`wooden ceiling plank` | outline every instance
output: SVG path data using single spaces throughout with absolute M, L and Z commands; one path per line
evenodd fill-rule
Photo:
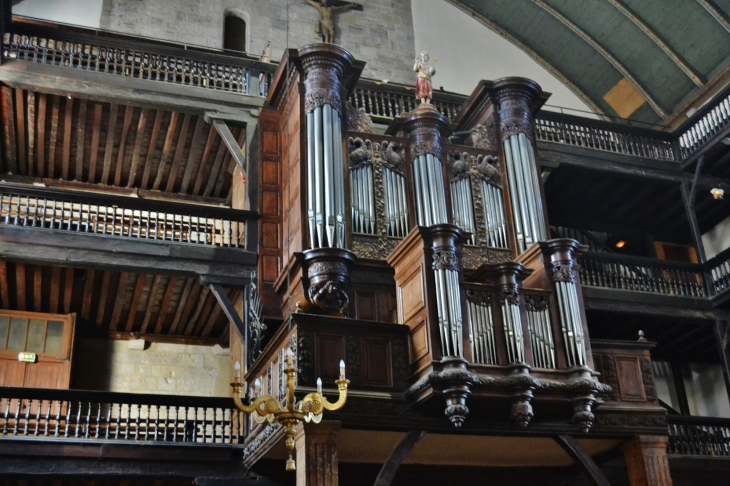
M 215 186 L 215 184 L 222 167 L 223 161 L 228 151 L 223 143 L 221 143 L 218 148 L 214 162 L 212 167 L 203 193 L 203 197 L 208 197 L 212 192 Z
M 100 128 L 102 117 L 103 107 L 104 106 L 98 103 L 94 105 L 94 118 L 92 130 L 91 152 L 89 155 L 89 171 L 87 179 L 89 183 L 96 183 L 96 168 L 98 160 L 100 133 Z
M 71 312 L 71 303 L 73 291 L 74 283 L 74 269 L 69 267 L 68 266 L 65 270 L 64 299 L 63 300 L 64 308 L 63 312 L 67 314 Z
M 34 91 L 29 91 L 27 95 L 27 114 L 28 118 L 27 125 L 28 149 L 27 170 L 29 176 L 33 176 L 35 171 L 36 157 L 35 149 L 36 129 L 36 108 L 35 103 L 36 95 Z
M 228 162 L 224 166 L 227 170 L 224 172 L 219 172 L 214 193 L 220 195 L 217 197 L 222 197 L 223 186 L 228 180 L 229 184 L 229 193 L 225 195 L 228 200 L 232 186 L 231 181 L 231 177 L 235 172 L 236 164 L 232 156 L 228 158 Z M 246 135 L 245 130 L 238 128 L 237 142 L 239 147 L 243 146 Z
M 220 346 L 226 348 L 230 346 L 230 321 L 226 320 L 225 324 L 221 332 L 220 339 L 219 337 L 218 343 Z
M 180 131 L 176 148 L 169 174 L 165 191 L 168 192 L 172 192 L 177 178 L 177 174 L 181 165 L 184 151 L 186 147 L 186 142 L 190 123 L 194 115 L 186 114 L 185 113 L 182 126 Z
M 29 176 L 27 168 L 28 163 L 26 149 L 26 134 L 25 115 L 26 115 L 24 103 L 25 99 L 24 91 L 20 89 L 15 89 L 15 113 L 17 140 L 17 145 L 19 170 L 18 173 Z
M 185 307 L 188 303 L 190 294 L 194 285 L 196 281 L 194 278 L 189 278 L 185 284 L 179 300 L 175 315 L 173 321 L 169 330 L 168 334 L 172 335 L 175 334 L 180 322 Z
M 129 131 L 131 126 L 134 109 L 132 106 L 126 106 L 122 132 L 120 140 L 113 184 L 115 186 L 119 186 L 121 182 L 122 169 L 124 164 L 124 154 Z
M 161 303 L 157 321 L 154 331 L 155 334 L 161 334 L 163 326 L 168 314 L 169 305 L 173 295 L 176 286 L 178 281 L 178 276 L 170 276 L 168 281 L 166 290 Z
M 83 174 L 85 144 L 86 124 L 87 107 L 88 105 L 87 99 L 80 99 L 77 127 L 77 141 L 76 162 L 75 167 L 74 180 L 80 181 L 84 181 Z
M 100 290 L 101 290 L 100 294 L 99 303 L 96 320 L 97 327 L 100 327 L 104 322 L 104 318 L 106 307 L 107 297 L 110 291 L 110 284 L 112 272 L 108 271 L 104 271 Z
M 154 156 L 158 138 L 165 112 L 162 110 L 156 110 L 156 114 L 149 145 L 143 164 L 143 174 L 141 183 L 139 187 L 146 190 L 148 184 L 151 171 L 151 167 Z
M 49 313 L 59 313 L 59 304 L 61 288 L 61 267 L 53 266 L 52 269 L 50 296 Z
M 47 95 L 44 93 L 39 93 L 38 101 L 37 122 L 37 141 L 36 162 L 36 171 L 37 175 L 42 177 L 45 176 L 45 129 L 46 121 L 47 99 Z
M 190 336 L 195 328 L 197 322 L 200 317 L 204 307 L 206 306 L 210 292 L 209 286 L 204 286 L 197 299 L 197 304 L 195 307 L 195 311 L 189 319 L 187 319 L 187 325 L 185 329 L 183 335 Z
M 140 332 L 142 334 L 146 333 L 147 329 L 149 325 L 158 291 L 161 286 L 162 275 L 156 275 L 153 279 L 150 289 L 149 296 L 146 307 L 146 309 Z M 160 311 L 161 313 L 161 306 Z
M 42 299 L 43 295 L 42 290 L 42 267 L 39 265 L 33 265 L 33 277 L 34 281 L 33 288 L 34 312 L 42 312 Z
M 86 272 L 81 316 L 85 321 L 89 320 L 91 305 L 94 295 L 94 291 L 95 289 L 94 284 L 95 274 L 95 270 L 91 269 Z
M 65 100 L 64 123 L 63 143 L 62 156 L 62 177 L 65 181 L 69 179 L 70 150 L 71 146 L 72 130 L 73 99 L 74 98 L 68 98 Z
M 13 94 L 12 88 L 2 87 L 2 114 L 4 125 L 4 158 L 5 166 L 2 172 L 10 172 L 16 174 L 18 173 L 18 158 L 15 131 L 15 120 Z
M 215 296 L 212 295 L 208 286 L 204 287 L 208 290 L 208 294 L 205 300 L 205 305 L 202 310 L 202 311 L 198 317 L 195 321 L 195 325 L 193 329 L 192 335 L 200 336 L 202 331 L 207 325 L 208 321 L 215 310 L 215 308 L 221 308 L 217 303 Z
M 134 187 L 137 171 L 139 164 L 140 154 L 142 147 L 142 142 L 144 138 L 144 133 L 146 129 L 148 114 L 149 116 L 149 108 L 142 108 L 139 119 L 135 136 L 135 142 L 132 154 L 132 160 L 128 180 L 126 186 L 130 188 Z
M 208 125 L 203 116 L 199 116 L 196 125 L 184 169 L 181 185 L 179 192 L 182 193 L 188 193 L 189 186 L 195 161 L 198 156 L 201 152 L 199 148 L 203 143 L 203 140 L 205 136 L 205 130 Z M 209 133 L 208 142 L 212 136 L 209 129 Z M 203 163 L 203 159 L 201 158 L 201 164 Z
M 130 306 L 125 329 L 126 332 L 132 332 L 135 322 L 137 313 L 147 276 L 146 274 L 139 274 L 137 278 L 137 282 L 135 288 L 132 300 Z
M 158 190 L 162 181 L 167 164 L 173 151 L 173 147 L 175 140 L 176 129 L 179 116 L 179 112 L 172 112 L 164 142 L 161 156 L 159 164 L 158 164 L 156 176 L 151 190 Z
M 116 331 L 118 326 L 124 300 L 125 300 L 127 283 L 130 274 L 126 272 L 122 272 L 119 278 L 117 290 L 111 317 L 109 322 L 110 326 L 109 327 L 110 331 Z
M 214 296 L 213 297 L 214 306 L 215 305 L 208 319 L 206 324 L 201 333 L 201 337 L 209 337 L 221 314 L 222 309 L 221 308 Z
M 108 184 L 111 168 L 111 163 L 113 156 L 116 126 L 118 115 L 118 104 L 111 104 L 110 109 L 110 113 L 107 134 L 104 155 L 101 183 L 106 185 Z
M 21 263 L 16 263 L 16 282 L 17 304 L 17 310 L 25 311 L 29 309 L 26 308 L 26 293 L 25 270 L 25 264 Z
M 208 165 L 207 161 L 208 161 L 216 139 L 220 140 L 215 129 L 211 126 L 205 146 L 200 161 L 197 173 L 195 179 L 192 194 L 196 195 L 200 193 L 203 183 L 205 175 L 205 169 Z M 208 173 L 209 177 L 213 175 L 212 174 Z
M 10 299 L 7 278 L 7 262 L 0 260 L 0 302 L 5 310 L 10 308 Z
M 50 178 L 55 178 L 55 162 L 57 138 L 58 134 L 60 103 L 60 96 L 51 96 L 51 129 L 48 150 L 48 163 L 46 175 Z
M 179 324 L 178 328 L 181 331 L 176 334 L 187 335 L 185 333 L 190 326 L 194 324 L 194 321 L 191 325 L 191 317 L 195 312 L 199 306 L 200 298 L 203 289 L 197 280 L 194 285 L 187 302 L 184 303 L 184 308 L 181 319 L 181 323 L 185 326 L 181 330 Z

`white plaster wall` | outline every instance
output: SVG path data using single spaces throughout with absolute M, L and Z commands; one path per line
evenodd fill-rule
M 730 248 L 730 217 L 728 217 L 713 228 L 713 229 L 702 235 L 702 240 L 706 255 L 707 258 L 709 259 L 728 248 Z M 722 202 L 718 202 L 718 204 L 729 204 L 723 201 Z
M 431 57 L 437 59 L 436 67 L 437 73 L 432 80 L 434 88 L 442 86 L 445 90 L 470 95 L 480 80 L 492 80 L 503 77 L 518 76 L 529 78 L 539 83 L 543 90 L 553 93 L 547 104 L 578 110 L 584 112 L 565 111 L 569 113 L 586 117 L 596 117 L 585 103 L 560 81 L 516 46 L 445 0 L 413 0 L 412 5 L 416 52 L 427 51 Z
M 76 342 L 72 372 L 72 388 L 103 391 L 177 395 L 208 396 L 230 396 L 229 358 L 227 349 L 222 350 L 213 346 L 206 346 L 160 343 L 146 343 L 145 350 L 129 350 L 129 341 L 79 338 Z
M 92 28 L 99 28 L 102 9 L 103 0 L 23 0 L 12 7 L 12 14 L 49 20 L 55 22 L 77 25 Z

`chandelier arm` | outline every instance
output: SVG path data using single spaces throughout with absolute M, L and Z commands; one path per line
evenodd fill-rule
M 337 410 L 343 407 L 346 401 L 347 395 L 347 386 L 350 380 L 342 379 L 336 381 L 339 391 L 339 396 L 337 402 L 331 403 L 325 398 L 327 397 L 322 396 L 322 407 L 327 410 L 332 411 Z
M 242 388 L 242 384 L 232 384 L 234 389 L 233 398 L 235 404 L 237 408 L 245 413 L 251 413 L 256 412 L 258 415 L 263 416 L 279 411 L 281 408 L 277 400 L 273 397 L 269 395 L 265 395 L 257 398 L 249 405 L 245 405 L 241 400 Z

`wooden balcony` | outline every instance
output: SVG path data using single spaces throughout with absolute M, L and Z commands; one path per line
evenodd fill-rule
M 673 415 L 667 415 L 669 437 L 668 454 L 673 455 L 678 455 L 720 458 L 730 458 L 730 419 Z

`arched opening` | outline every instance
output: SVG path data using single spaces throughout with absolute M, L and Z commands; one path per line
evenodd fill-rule
M 246 21 L 242 18 L 234 14 L 228 14 L 225 16 L 224 31 L 224 49 L 245 52 L 246 50 Z

